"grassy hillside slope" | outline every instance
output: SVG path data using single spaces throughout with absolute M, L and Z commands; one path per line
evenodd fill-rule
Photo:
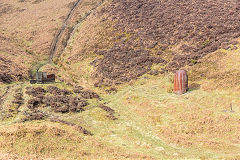
M 57 74 L 57 82 L 49 84 L 38 84 L 30 85 L 28 81 L 14 82 L 10 84 L 0 83 L 0 158 L 33 159 L 184 159 L 240 159 L 240 151 L 240 93 L 239 62 L 240 58 L 239 19 L 239 3 L 233 0 L 221 1 L 210 1 L 190 0 L 183 2 L 173 0 L 167 1 L 129 1 L 107 1 L 83 0 L 74 13 L 59 41 L 57 51 L 53 58 L 54 63 L 43 66 L 40 70 L 51 72 Z M 4 34 L 9 40 L 13 41 L 12 50 L 22 54 L 29 54 L 26 60 L 14 55 L 11 51 L 2 53 L 3 61 L 8 58 L 12 61 L 37 62 L 34 66 L 44 63 L 55 31 L 62 25 L 63 19 L 58 17 L 65 16 L 69 10 L 66 6 L 73 6 L 73 1 L 67 1 L 56 4 L 52 1 L 20 1 L 16 2 L 4 1 L 2 8 L 12 8 L 5 5 L 29 7 L 20 13 L 32 16 L 37 16 L 31 13 L 33 5 L 40 8 L 48 7 L 48 11 L 39 13 L 52 13 L 42 21 L 39 17 L 34 18 L 40 21 L 39 26 L 48 27 L 43 32 L 40 28 L 35 30 L 38 35 L 43 34 L 43 39 L 34 36 L 30 47 L 34 54 L 25 53 L 28 45 L 18 46 L 10 32 L 15 32 L 14 22 L 10 20 L 5 22 L 2 26 L 12 26 Z M 189 77 L 189 92 L 182 95 L 176 95 L 172 93 L 174 72 L 178 69 L 184 69 L 188 71 Z M 30 28 L 24 28 L 23 19 L 19 19 L 19 35 L 24 37 L 30 34 Z M 2 20 L 14 15 L 12 10 L 1 16 Z M 26 64 L 20 70 L 24 73 L 32 67 Z M 26 19 L 29 24 L 37 22 Z M 38 44 L 44 44 L 43 51 Z M 3 51 L 6 45 L 0 45 Z M 14 70 L 9 67 L 9 72 Z
M 50 49 L 52 41 L 65 20 L 67 15 L 75 3 L 73 0 L 56 1 L 42 0 L 24 0 L 14 1 L 2 0 L 0 6 L 0 19 L 2 23 L 0 25 L 1 40 L 0 53 L 0 68 L 1 66 L 0 75 L 0 83 L 8 83 L 16 81 L 22 81 L 28 79 L 30 73 L 42 64 L 46 64 L 49 58 Z M 68 26 L 63 35 L 65 39 L 60 36 L 60 44 L 64 46 L 68 37 L 77 20 L 81 19 L 91 9 L 97 4 L 98 0 L 86 1 L 83 0 L 72 16 L 68 21 Z

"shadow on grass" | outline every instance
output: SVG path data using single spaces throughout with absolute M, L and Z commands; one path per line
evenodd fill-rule
M 199 90 L 201 85 L 196 83 L 193 83 L 189 85 L 189 90 L 187 90 L 191 92 L 192 91 Z

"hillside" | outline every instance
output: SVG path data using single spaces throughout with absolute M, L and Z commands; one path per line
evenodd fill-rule
M 214 1 L 188 0 L 184 1 L 170 0 L 152 0 L 148 1 L 138 0 L 80 0 L 64 0 L 60 2 L 55 0 L 1 0 L 0 5 L 0 75 L 0 159 L 178 159 L 240 159 L 240 151 L 240 77 L 239 65 L 240 55 L 240 2 L 235 0 L 220 0 Z M 173 82 L 174 72 L 179 69 L 184 69 L 188 71 L 189 79 L 189 92 L 182 95 L 174 95 L 173 90 Z M 38 70 L 56 74 L 56 83 L 40 84 L 30 84 L 29 80 Z
M 171 72 L 187 65 L 193 65 L 201 58 L 210 53 L 222 48 L 228 48 L 231 44 L 235 45 L 239 43 L 234 40 L 240 35 L 239 28 L 239 3 L 235 1 L 217 1 L 203 2 L 197 1 L 175 2 L 177 1 L 151 1 L 147 2 L 143 1 L 115 1 L 99 10 L 99 15 L 93 15 L 79 27 L 79 32 L 73 37 L 77 40 L 72 40 L 72 42 L 66 50 L 66 57 L 61 58 L 72 67 L 72 63 L 76 64 L 84 59 L 87 53 L 88 58 L 98 56 L 93 61 L 92 65 L 95 66 L 93 75 L 95 79 L 99 79 L 96 85 L 100 85 L 106 81 L 107 84 L 111 83 L 115 84 L 127 82 L 140 76 L 150 71 L 153 64 L 158 64 L 159 68 L 158 73 Z M 87 34 L 88 40 L 83 40 Z M 90 26 L 95 26 L 92 31 Z

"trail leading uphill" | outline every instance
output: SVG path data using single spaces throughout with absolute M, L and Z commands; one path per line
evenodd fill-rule
M 7 95 L 11 87 L 12 86 L 8 86 L 7 85 L 6 90 L 2 96 L 0 96 L 0 111 L 2 109 L 2 105 L 4 102 L 5 98 Z
M 59 57 L 61 55 L 61 51 L 62 53 L 67 45 L 68 41 L 70 38 L 75 29 L 76 28 L 94 11 L 101 5 L 103 4 L 105 0 L 100 0 L 99 2 L 95 2 L 96 4 L 94 5 L 86 12 L 84 14 L 80 19 L 70 20 L 73 15 L 76 12 L 74 12 L 80 4 L 81 0 L 77 0 L 76 2 L 71 9 L 63 23 L 62 27 L 59 29 L 55 35 L 54 39 L 52 41 L 49 53 L 49 63 L 52 63 L 54 55 L 56 55 L 58 51 L 59 52 L 58 55 Z
M 68 24 L 69 20 L 72 15 L 74 11 L 81 1 L 82 0 L 77 0 L 76 3 L 75 3 L 70 11 L 67 16 L 63 23 L 62 27 L 58 30 L 53 40 L 52 41 L 50 49 L 49 58 L 49 63 L 51 63 L 52 62 L 53 56 L 55 53 L 57 49 L 58 41 L 59 43 L 59 38 L 62 36 L 63 32 L 66 28 Z

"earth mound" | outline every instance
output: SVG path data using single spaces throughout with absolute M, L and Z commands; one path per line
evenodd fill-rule
M 14 81 L 18 81 L 22 80 L 27 77 L 27 74 L 24 73 L 24 70 L 26 73 L 26 68 L 22 66 L 21 67 L 21 62 L 16 63 L 9 58 L 5 56 L 1 56 L 0 54 L 0 83 L 10 83 Z
M 34 110 L 41 106 L 50 106 L 53 111 L 56 112 L 66 113 L 67 112 L 79 112 L 84 111 L 84 107 L 88 105 L 87 99 L 89 99 L 89 97 L 73 96 L 71 92 L 65 89 L 61 89 L 55 86 L 48 86 L 46 90 L 40 87 L 32 88 L 34 87 L 28 87 L 26 93 L 27 94 L 32 96 L 33 98 L 29 99 L 27 107 L 31 110 Z M 92 97 L 90 97 L 90 98 L 94 98 Z M 90 92 L 93 93 L 95 92 Z

